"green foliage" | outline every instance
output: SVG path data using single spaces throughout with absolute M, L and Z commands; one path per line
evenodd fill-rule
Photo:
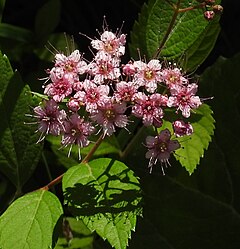
M 204 157 L 204 152 L 208 147 L 211 141 L 211 137 L 214 133 L 214 123 L 215 121 L 212 116 L 212 111 L 208 105 L 204 104 L 197 109 L 193 117 L 189 120 L 193 127 L 194 132 L 189 139 L 187 137 L 178 140 L 181 142 L 182 146 L 175 155 L 176 159 L 180 161 L 181 165 L 185 167 L 189 174 L 193 173 L 200 161 L 200 157 Z
M 27 43 L 31 42 L 33 39 L 33 33 L 30 31 L 26 29 L 16 26 L 9 24 L 4 23 L 0 23 L 0 36 L 1 38 L 5 38 L 13 40 L 20 42 Z
M 61 216 L 63 212 L 61 204 L 56 196 L 49 192 L 44 190 L 40 190 L 28 194 L 20 198 L 13 202 L 1 217 L 0 220 L 0 248 L 9 249 L 15 248 L 18 249 L 26 248 L 27 249 L 43 249 L 52 248 L 52 244 L 56 238 L 54 238 L 56 232 L 58 228 L 58 223 L 61 222 Z
M 181 143 L 182 147 L 178 149 L 174 155 L 175 157 L 188 172 L 192 174 L 195 169 L 200 162 L 200 158 L 204 156 L 204 152 L 208 147 L 212 139 L 211 136 L 213 136 L 215 127 L 214 125 L 215 121 L 212 115 L 212 111 L 208 105 L 203 104 L 196 110 L 188 120 L 191 124 L 194 130 L 193 134 L 189 137 L 185 136 L 181 138 L 176 139 Z M 165 120 L 164 125 L 161 129 L 167 128 L 172 131 L 172 126 L 170 122 L 166 121 Z
M 220 30 L 219 23 L 219 17 L 210 22 L 206 21 L 203 17 L 203 9 L 196 9 L 187 12 L 179 13 L 177 16 L 172 29 L 169 33 L 165 42 L 162 48 L 160 56 L 169 60 L 173 60 L 178 61 L 180 58 L 182 61 L 178 63 L 186 70 L 192 71 L 204 61 L 211 51 L 215 43 Z M 148 5 L 144 5 L 138 21 L 136 21 L 131 34 L 131 42 L 130 46 L 132 57 L 137 58 L 137 48 L 140 48 L 141 54 L 145 55 L 149 59 L 153 58 L 156 54 L 156 50 L 160 47 L 164 37 L 168 32 L 169 24 L 171 23 L 174 11 L 173 7 L 170 1 L 162 0 L 150 0 Z M 181 9 L 189 7 L 189 1 L 182 1 L 180 7 Z M 179 2 L 176 0 L 171 2 L 175 3 Z
M 35 33 L 37 37 L 41 39 L 41 38 L 46 37 L 52 32 L 53 32 L 58 24 L 60 19 L 60 15 L 61 3 L 59 0 L 49 0 L 38 10 L 35 21 Z
M 85 225 L 92 231 L 96 231 L 103 239 L 107 239 L 112 246 L 117 249 L 122 249 L 126 248 L 128 244 L 128 240 L 131 236 L 131 231 L 135 229 L 137 215 L 141 215 L 141 196 L 139 183 L 137 178 L 131 170 L 127 166 L 120 162 L 105 158 L 103 159 L 97 159 L 85 164 L 80 164 L 69 169 L 65 174 L 63 180 L 63 189 L 66 203 L 67 203 L 72 214 L 77 217 L 82 219 Z
M 41 151 L 42 145 L 36 143 L 38 135 L 34 134 L 36 127 L 32 125 L 25 124 L 25 122 L 30 122 L 31 119 L 27 118 L 25 114 L 31 113 L 30 107 L 33 103 L 29 87 L 23 83 L 17 71 L 14 74 L 6 56 L 0 55 L 0 79 L 1 83 L 0 96 L 0 113 L 1 117 L 0 132 L 0 162 L 1 166 L 0 169 L 12 182 L 16 187 L 18 192 L 20 192 L 23 185 L 29 178 L 32 174 L 38 162 Z
M 63 210 L 60 202 L 62 195 L 56 196 L 50 192 L 41 190 L 29 193 L 14 201 L 0 217 L 0 249 L 7 249 L 45 249 L 49 248 L 96 249 L 113 247 L 117 249 L 136 248 L 150 249 L 154 248 L 177 249 L 195 248 L 200 249 L 234 249 L 239 247 L 240 241 L 239 237 L 240 225 L 240 188 L 239 181 L 240 173 L 238 156 L 240 152 L 239 133 L 239 119 L 240 99 L 238 74 L 240 67 L 240 56 L 230 59 L 221 59 L 204 73 L 200 83 L 202 92 L 200 96 L 212 96 L 216 98 L 207 103 L 213 105 L 214 117 L 217 122 L 216 136 L 211 144 L 215 124 L 211 108 L 204 103 L 188 120 L 193 125 L 194 133 L 191 137 L 178 138 L 183 147 L 176 151 L 175 158 L 170 158 L 171 167 L 166 170 L 167 176 L 162 177 L 160 165 L 155 166 L 152 175 L 148 174 L 148 161 L 145 157 L 146 149 L 144 143 L 146 136 L 152 134 L 153 129 L 141 126 L 140 121 L 136 119 L 128 125 L 129 131 L 121 130 L 115 135 L 105 139 L 95 153 L 93 158 L 105 157 L 85 163 L 79 164 L 77 146 L 72 149 L 71 158 L 67 157 L 69 148 L 60 148 L 60 138 L 48 137 L 44 148 L 48 177 L 52 179 L 65 171 L 62 184 L 64 201 L 67 205 L 65 215 L 69 215 L 69 210 L 75 218 L 65 218 L 62 225 Z M 203 16 L 203 9 L 197 9 L 179 14 L 170 33 L 165 37 L 174 12 L 171 2 L 175 3 L 179 0 L 151 0 L 145 3 L 131 34 L 131 54 L 136 60 L 138 47 L 142 56 L 146 55 L 147 59 L 151 59 L 159 46 L 163 44 L 159 58 L 176 61 L 187 71 L 194 71 L 206 58 L 212 50 L 220 30 L 219 17 L 210 22 L 206 21 Z M 36 126 L 25 124 L 33 120 L 25 115 L 32 113 L 33 100 L 29 86 L 24 84 L 18 72 L 13 72 L 7 57 L 0 55 L 0 172 L 13 183 L 17 190 L 15 197 L 24 191 L 29 179 L 36 190 L 40 176 L 30 179 L 39 161 L 43 146 L 36 143 L 39 135 L 35 134 Z M 67 42 L 64 33 L 54 33 L 60 22 L 60 17 L 64 17 L 63 23 L 71 28 L 70 32 L 74 32 L 73 25 L 68 25 L 69 15 L 62 15 L 64 2 L 57 0 L 48 0 L 37 7 L 34 23 L 34 31 L 6 23 L 0 23 L 0 47 L 13 59 L 23 65 L 24 77 L 33 74 L 35 79 L 39 72 L 34 72 L 23 64 L 24 54 L 33 55 L 39 65 L 34 70 L 45 67 L 54 57 L 42 49 L 48 39 L 50 50 L 66 51 L 66 46 L 76 48 L 73 41 Z M 8 194 L 9 183 L 0 174 L 0 197 Z M 144 218 L 138 220 L 137 233 L 132 233 L 135 229 L 138 215 L 142 214 L 142 196 L 144 192 Z M 89 147 L 81 149 L 82 157 L 86 156 L 95 144 L 91 143 Z M 180 8 L 190 7 L 189 1 L 183 0 Z M 6 1 L 0 1 L 0 19 Z M 106 157 L 120 158 L 124 163 Z M 164 127 L 170 128 L 170 122 L 165 122 Z M 105 240 L 99 243 L 98 235 Z M 39 92 L 34 97 L 43 97 Z M 40 161 L 39 171 L 43 172 Z M 59 232 L 60 224 L 63 231 Z M 201 167 L 196 168 L 201 161 Z M 192 5 L 198 2 L 193 0 Z M 139 181 L 141 177 L 141 189 Z

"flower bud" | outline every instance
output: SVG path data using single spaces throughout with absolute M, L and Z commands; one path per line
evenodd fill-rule
M 212 20 L 213 19 L 215 15 L 214 11 L 205 11 L 204 14 L 205 19 L 210 20 Z
M 213 11 L 215 12 L 213 13 L 220 14 L 223 12 L 223 7 L 220 5 L 214 5 L 212 8 Z

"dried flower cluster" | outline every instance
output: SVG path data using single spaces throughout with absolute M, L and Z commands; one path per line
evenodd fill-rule
M 44 100 L 41 105 L 34 108 L 34 115 L 38 123 L 38 129 L 41 134 L 39 142 L 43 140 L 46 135 L 62 136 L 61 143 L 63 147 L 77 145 L 81 148 L 89 145 L 89 136 L 94 133 L 102 132 L 104 136 L 110 136 L 119 128 L 127 128 L 129 121 L 129 116 L 132 115 L 142 120 L 143 126 L 153 126 L 159 129 L 162 125 L 166 109 L 172 108 L 177 113 L 181 114 L 182 118 L 173 121 L 173 129 L 176 137 L 192 134 L 193 129 L 190 123 L 183 121 L 190 117 L 192 109 L 198 108 L 202 103 L 200 99 L 196 94 L 198 87 L 196 82 L 191 83 L 188 77 L 183 74 L 181 69 L 174 64 L 162 62 L 157 59 L 153 59 L 148 62 L 142 60 L 130 61 L 126 65 L 121 64 L 121 58 L 125 53 L 126 35 L 106 30 L 100 35 L 100 39 L 91 39 L 91 46 L 96 52 L 92 61 L 88 63 L 77 49 L 67 56 L 62 53 L 55 54 L 54 68 L 47 70 L 48 76 L 44 85 L 44 94 L 48 96 L 48 100 Z M 149 150 L 145 156 L 150 159 L 149 165 L 150 169 L 158 160 L 165 165 L 169 164 L 168 160 L 172 152 L 181 146 L 176 140 L 172 140 L 169 130 L 165 129 L 155 137 L 147 137 L 146 146 Z M 85 113 L 83 117 L 80 113 Z

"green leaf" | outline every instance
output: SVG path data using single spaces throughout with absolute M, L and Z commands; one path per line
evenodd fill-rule
M 23 185 L 29 178 L 33 172 L 38 162 L 42 147 L 42 144 L 35 144 L 39 136 L 35 134 L 36 126 L 26 124 L 23 122 L 29 122 L 32 120 L 24 115 L 33 112 L 30 108 L 32 104 L 32 98 L 29 87 L 23 83 L 18 72 L 13 73 L 6 56 L 0 56 L 0 63 L 3 67 L 0 70 L 1 87 L 0 96 L 0 113 L 1 117 L 0 130 L 0 162 L 1 166 L 0 169 L 11 181 L 16 187 L 19 194 Z M 5 70 L 2 75 L 1 70 Z
M 32 32 L 31 31 L 20 27 L 5 23 L 0 23 L 0 37 L 9 39 L 14 40 L 20 42 L 27 43 L 31 43 L 33 40 L 34 36 Z
M 2 21 L 2 17 L 5 5 L 6 0 L 0 0 L 0 23 Z
M 35 21 L 35 32 L 38 38 L 42 39 L 43 37 L 48 36 L 51 32 L 55 31 L 54 30 L 57 26 L 60 20 L 61 8 L 61 2 L 58 0 L 49 0 L 38 10 Z
M 81 220 L 76 220 L 75 218 L 69 217 L 64 219 L 64 221 L 63 230 L 65 234 L 61 234 L 56 245 L 54 249 L 62 249 L 66 248 L 71 249 L 80 249 L 78 248 L 85 249 L 92 249 L 93 237 L 93 236 L 89 230 L 83 223 Z
M 200 162 L 200 158 L 204 156 L 204 152 L 208 147 L 208 146 L 211 141 L 211 137 L 214 133 L 214 125 L 215 121 L 212 116 L 212 111 L 208 105 L 204 104 L 197 109 L 195 114 L 192 114 L 192 116 L 189 120 L 193 127 L 194 131 L 190 138 L 186 137 L 182 138 L 178 138 L 179 142 L 181 143 L 182 147 L 175 152 L 175 158 L 180 162 L 183 167 L 185 167 L 189 174 L 192 174 L 195 169 Z
M 131 170 L 124 164 L 120 162 L 105 158 L 106 159 L 100 158 L 92 161 L 87 164 L 80 164 L 69 169 L 65 174 L 63 178 L 63 189 L 66 203 L 67 203 L 71 212 L 77 217 L 81 218 L 87 227 L 92 231 L 96 231 L 103 239 L 107 239 L 112 246 L 117 249 L 125 249 L 128 244 L 128 240 L 131 236 L 131 231 L 135 229 L 137 215 L 141 215 L 141 195 L 139 183 L 137 178 Z
M 202 34 L 185 53 L 185 61 L 179 64 L 187 71 L 194 71 L 198 66 L 202 64 L 212 50 L 214 46 L 220 31 L 220 25 L 218 24 L 219 18 L 215 18 L 215 19 L 211 21 L 207 27 L 203 30 Z
M 178 149 L 174 155 L 175 157 L 188 172 L 192 174 L 195 169 L 200 162 L 200 158 L 204 156 L 204 152 L 208 147 L 208 146 L 211 141 L 211 137 L 214 133 L 214 125 L 215 121 L 212 115 L 212 111 L 208 105 L 202 104 L 192 115 L 188 120 L 193 127 L 193 133 L 190 137 L 186 136 L 178 138 L 175 138 L 181 143 L 181 148 Z M 164 121 L 164 125 L 160 128 L 161 130 L 167 128 L 172 131 L 172 124 L 168 121 Z
M 49 192 L 43 190 L 39 190 L 26 195 L 14 201 L 0 218 L 0 248 L 9 249 L 43 249 L 52 248 L 52 244 L 57 231 L 61 216 L 63 212 L 61 204 L 56 196 Z
M 219 22 L 219 17 L 209 23 L 203 16 L 203 9 L 195 9 L 193 10 L 178 14 L 175 22 L 171 30 L 161 51 L 161 57 L 166 58 L 169 60 L 176 60 L 183 57 L 185 54 L 187 60 L 186 65 L 181 65 L 188 69 L 195 69 L 209 54 L 215 43 L 220 30 L 218 20 Z M 137 48 L 139 48 L 141 53 L 147 56 L 147 57 L 152 59 L 168 31 L 169 25 L 171 22 L 174 11 L 173 7 L 169 2 L 176 3 L 177 0 L 172 1 L 160 0 L 150 0 L 148 6 L 144 5 L 138 21 L 134 24 L 133 31 L 131 34 L 131 43 L 130 47 L 132 56 L 137 55 Z M 180 8 L 184 8 L 189 7 L 189 1 L 186 0 L 181 2 Z M 192 5 L 197 4 L 197 2 L 193 2 Z

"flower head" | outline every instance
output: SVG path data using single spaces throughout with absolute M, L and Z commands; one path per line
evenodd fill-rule
M 139 92 L 140 93 L 135 94 L 134 98 L 135 100 L 135 104 L 132 108 L 132 114 L 137 117 L 142 119 L 144 125 L 147 126 L 151 125 L 155 123 L 156 122 L 154 120 L 158 121 L 156 123 L 160 123 L 164 113 L 163 112 L 162 106 L 166 106 L 167 101 L 166 97 L 160 94 L 156 93 L 149 96 L 148 96 L 143 93 Z
M 118 35 L 117 35 L 110 31 L 104 31 L 101 36 L 99 41 L 97 38 L 96 40 L 92 40 L 91 43 L 92 47 L 99 51 L 109 54 L 113 56 L 119 57 L 122 55 L 124 55 L 125 51 L 126 36 L 124 34 Z
M 79 160 L 80 158 L 80 148 L 88 146 L 89 142 L 88 138 L 93 132 L 94 131 L 94 127 L 89 122 L 85 122 L 83 118 L 82 118 L 77 114 L 76 113 L 71 115 L 68 119 L 64 121 L 64 126 L 65 128 L 61 143 L 65 147 L 69 145 L 71 146 L 69 152 L 69 156 L 70 154 L 72 145 L 76 144 L 79 148 Z
M 38 106 L 33 109 L 34 113 L 35 113 L 34 117 L 37 118 L 38 126 L 38 131 L 42 133 L 38 141 L 39 142 L 40 142 L 44 139 L 47 134 L 50 134 L 56 136 L 60 135 L 60 134 L 64 129 L 63 122 L 66 118 L 66 114 L 64 110 L 59 110 L 58 104 L 52 99 L 43 102 L 43 106 Z
M 96 84 L 102 84 L 110 80 L 117 80 L 120 76 L 119 59 L 113 57 L 103 52 L 99 52 L 95 57 L 94 61 L 89 64 L 88 67 L 88 73 L 94 77 L 93 80 Z
M 52 97 L 56 102 L 61 102 L 65 97 L 69 96 L 72 92 L 72 86 L 70 82 L 65 78 L 61 78 L 63 79 L 58 79 L 58 80 L 54 82 L 49 84 L 45 87 L 44 94 L 45 94 Z
M 106 135 L 110 136 L 111 135 L 116 131 L 115 126 L 117 127 L 124 128 L 126 127 L 128 123 L 128 119 L 126 115 L 124 114 L 126 110 L 126 106 L 125 102 L 119 103 L 114 103 L 109 99 L 105 99 L 107 100 L 103 102 L 99 105 L 97 110 L 91 115 L 91 119 L 96 122 L 102 127 L 104 136 Z
M 154 93 L 157 88 L 157 83 L 160 79 L 160 73 L 161 65 L 159 61 L 160 60 L 153 59 L 148 62 L 148 64 L 145 63 L 141 61 L 135 61 L 133 64 L 133 65 L 136 69 L 137 72 L 134 77 L 134 82 L 139 86 L 145 86 L 146 90 L 151 93 Z
M 173 68 L 169 67 L 162 70 L 161 73 L 162 81 L 170 88 L 175 85 L 181 85 L 188 84 L 188 79 L 184 77 L 182 73 L 180 68 L 175 67 Z
M 89 80 L 85 80 L 83 83 L 83 87 L 82 91 L 78 91 L 74 96 L 74 98 L 78 100 L 81 104 L 86 106 L 86 111 L 91 113 L 95 111 L 100 103 L 109 98 L 108 96 L 109 92 L 109 86 L 107 85 L 97 85 L 93 82 Z
M 199 97 L 200 96 L 195 96 L 198 87 L 197 84 L 193 83 L 191 84 L 186 85 L 188 86 L 182 85 L 183 86 L 178 85 L 174 85 L 171 89 L 171 95 L 168 100 L 168 104 L 167 102 L 168 107 L 177 107 L 177 110 L 181 110 L 183 117 L 187 118 L 190 117 L 190 113 L 191 109 L 195 109 L 199 107 L 202 103 Z
M 148 149 L 148 151 L 145 156 L 150 159 L 148 167 L 150 168 L 150 174 L 152 171 L 152 167 L 156 164 L 158 160 L 160 161 L 163 174 L 164 176 L 165 172 L 164 174 L 163 163 L 166 167 L 170 165 L 169 161 L 170 155 L 172 152 L 181 147 L 177 140 L 171 140 L 171 134 L 169 130 L 165 129 L 166 130 L 162 130 L 156 137 L 148 136 L 146 139 L 146 146 Z

